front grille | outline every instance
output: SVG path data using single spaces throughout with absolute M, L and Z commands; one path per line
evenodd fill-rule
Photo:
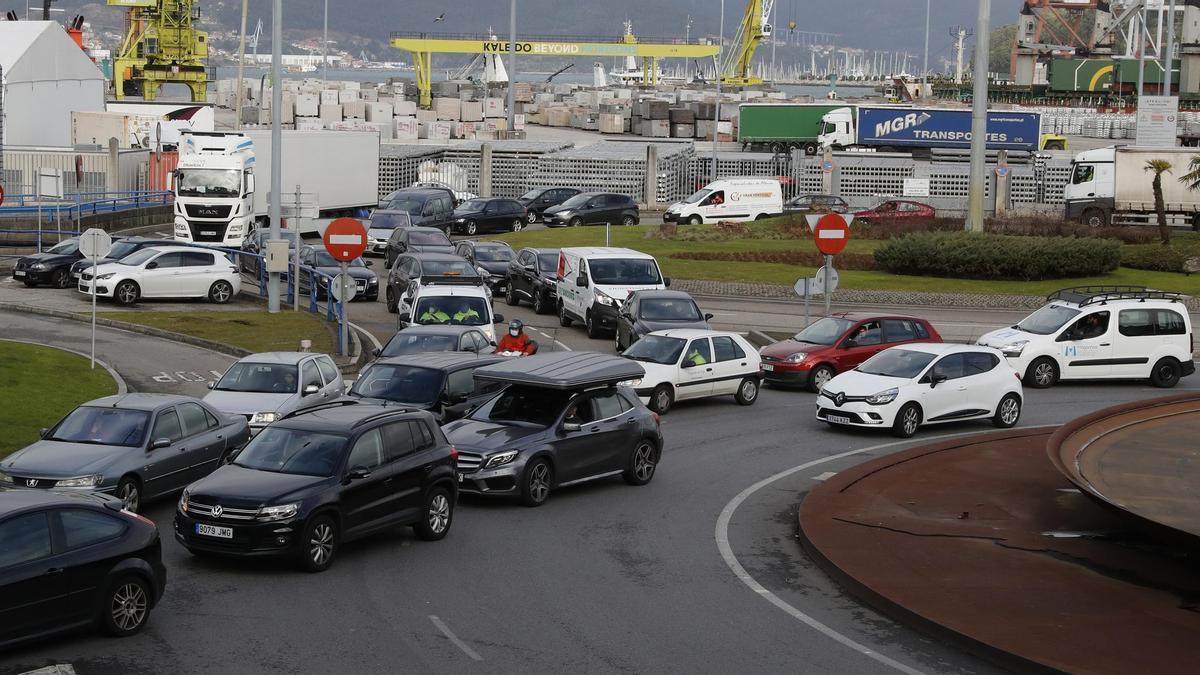
M 93 277 L 93 273 L 85 271 L 81 273 L 81 280 L 86 281 L 90 281 Z
M 48 479 L 27 477 L 11 476 L 15 485 L 23 487 L 42 489 L 46 489 L 55 487 L 57 481 L 53 479 Z
M 866 401 L 870 396 L 852 396 L 846 395 L 843 399 L 843 403 L 860 402 Z M 822 390 L 819 395 L 823 396 L 831 401 L 836 405 L 838 405 L 836 398 L 837 394 Z
M 190 499 L 187 502 L 187 513 L 194 517 L 202 517 L 217 520 L 223 519 L 230 520 L 239 520 L 246 521 L 253 520 L 257 514 L 259 509 L 244 509 L 234 508 L 217 505 L 210 505 L 196 502 Z M 218 515 L 214 514 L 214 510 L 219 507 L 222 512 Z
M 211 205 L 187 204 L 183 206 L 188 217 L 195 218 L 222 219 L 228 218 L 233 205 Z
M 28 268 L 28 264 L 24 260 L 20 260 L 16 263 L 15 270 L 25 270 Z
M 846 411 L 825 409 L 823 408 L 818 410 L 817 417 L 822 420 L 826 419 L 829 415 L 844 417 L 850 420 L 851 422 L 861 424 L 868 423 L 857 413 Z
M 468 473 L 476 471 L 481 467 L 483 460 L 483 455 L 467 452 L 460 451 L 458 455 L 457 464 L 458 470 L 463 473 Z
M 761 355 L 761 360 L 764 362 L 782 362 L 783 360 L 776 357 L 765 355 Z
M 189 223 L 190 228 L 193 241 L 198 242 L 223 242 L 225 237 L 225 231 L 228 223 Z

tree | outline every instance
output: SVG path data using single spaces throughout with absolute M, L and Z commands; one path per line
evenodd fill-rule
M 1146 161 L 1144 170 L 1154 174 L 1152 186 L 1161 242 L 1164 246 L 1170 245 L 1170 232 L 1167 224 L 1162 186 L 1162 174 L 1171 172 L 1172 165 L 1164 159 L 1151 159 Z
M 1195 191 L 1200 190 L 1200 155 L 1193 155 L 1188 166 L 1188 172 L 1178 178 L 1190 191 Z M 1200 232 L 1200 219 L 1193 217 L 1193 229 Z

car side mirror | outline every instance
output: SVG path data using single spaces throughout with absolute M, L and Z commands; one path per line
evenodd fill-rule
M 530 272 L 536 273 L 536 269 L 534 265 L 524 265 L 523 267 L 525 271 Z
M 382 350 L 377 348 L 376 348 L 371 351 L 373 356 L 377 358 L 381 356 L 382 354 Z
M 231 464 L 241 452 L 243 448 L 239 448 L 233 450 L 226 455 L 224 460 L 224 464 Z
M 253 193 L 255 190 L 255 179 L 254 174 L 251 173 L 246 175 L 246 189 L 247 193 Z
M 451 405 L 455 405 L 460 404 L 466 402 L 469 398 L 469 394 L 461 392 L 457 392 L 459 393 L 448 394 L 447 399 Z
M 493 314 L 493 324 L 501 324 L 505 322 L 505 317 L 500 314 Z
M 578 423 L 568 422 L 564 422 L 562 426 L 563 431 L 567 433 L 572 433 L 581 431 L 582 425 Z
M 152 261 L 146 265 L 146 269 L 154 269 L 158 268 L 159 265 L 158 265 L 157 261 Z
M 39 429 L 38 434 L 40 438 L 44 438 L 48 436 L 49 434 L 49 429 L 47 428 L 43 428 Z
M 370 470 L 363 466 L 355 466 L 349 470 L 346 476 L 347 480 L 351 481 L 356 480 L 360 480 L 368 478 L 372 475 Z
M 398 314 L 398 320 L 403 323 L 409 323 L 411 320 L 411 314 L 406 312 Z
M 671 285 L 671 278 L 667 277 L 663 277 L 663 282 L 665 287 L 670 287 Z
M 682 362 L 681 367 L 682 368 L 686 369 L 695 367 L 697 365 L 694 361 L 686 360 Z
M 318 393 L 320 387 L 314 384 L 309 384 L 304 387 L 303 392 L 303 396 L 307 396 Z
M 931 389 L 936 387 L 940 383 L 947 381 L 948 377 L 945 375 L 935 374 L 930 376 L 929 380 Z
M 165 448 L 171 446 L 171 440 L 168 438 L 159 438 L 153 440 L 150 446 L 150 450 Z
M 211 390 L 215 389 L 217 383 L 215 382 L 211 382 L 211 381 L 207 383 L 207 388 Z
M 713 319 L 714 315 L 711 313 L 705 313 L 703 318 L 707 321 Z
M 587 279 L 586 275 L 580 274 L 576 277 L 575 283 L 577 287 L 587 287 L 588 283 L 588 279 Z

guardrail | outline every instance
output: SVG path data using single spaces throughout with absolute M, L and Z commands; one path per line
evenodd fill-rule
M 173 202 L 173 193 L 165 191 L 132 191 L 109 193 L 76 193 L 67 195 L 62 199 L 50 199 L 33 194 L 14 194 L 5 196 L 4 205 L 0 205 L 0 216 L 43 213 L 66 212 L 76 220 L 83 215 L 114 212 L 135 208 L 167 205 Z

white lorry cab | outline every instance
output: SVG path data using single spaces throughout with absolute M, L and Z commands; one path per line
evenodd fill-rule
M 993 331 L 982 336 L 977 344 L 998 349 L 1027 384 L 1034 388 L 1049 388 L 1060 380 L 1147 379 L 1156 387 L 1174 387 L 1181 377 L 1194 374 L 1192 325 L 1181 294 L 1154 290 L 1136 286 L 1089 286 L 1063 289 L 1049 296 L 1047 304 L 1014 326 Z
M 722 179 L 712 182 L 686 199 L 669 207 L 663 216 L 664 222 L 672 222 L 696 224 L 724 221 L 748 221 L 783 214 L 783 201 L 781 185 L 777 179 L 746 177 Z
M 254 225 L 255 155 L 253 140 L 240 133 L 183 131 L 181 135 L 178 163 L 172 177 L 174 194 L 174 239 L 183 242 L 197 242 L 237 248 Z
M 1071 178 L 1063 191 L 1066 218 L 1092 226 L 1152 224 L 1157 222 L 1151 176 L 1146 171 L 1147 161 L 1164 160 L 1172 166 L 1172 172 L 1161 181 L 1166 216 L 1170 224 L 1200 227 L 1200 193 L 1191 191 L 1178 178 L 1199 154 L 1196 148 L 1158 148 L 1123 146 L 1114 146 L 1079 152 L 1072 162 Z
M 561 248 L 557 273 L 558 314 L 561 326 L 568 327 L 575 321 L 583 323 L 590 338 L 597 339 L 610 334 L 616 327 L 619 309 L 631 292 L 638 290 L 663 289 L 670 285 L 670 279 L 662 276 L 659 265 L 653 256 L 626 248 L 594 247 Z

